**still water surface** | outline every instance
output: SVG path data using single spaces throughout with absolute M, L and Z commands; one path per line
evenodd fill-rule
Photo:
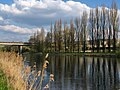
M 51 83 L 50 88 L 50 90 L 120 90 L 120 58 L 106 57 L 87 57 L 76 55 L 67 55 L 63 54 L 65 55 L 49 55 L 48 62 L 49 60 L 49 64 L 48 67 L 46 71 L 46 75 L 49 75 L 50 73 L 54 74 L 54 77 L 55 81 Z M 39 69 L 41 69 L 43 62 L 43 56 L 38 54 L 33 54 L 31 55 L 26 55 L 28 61 L 30 66 L 33 66 L 34 62 L 36 62 L 38 70 Z

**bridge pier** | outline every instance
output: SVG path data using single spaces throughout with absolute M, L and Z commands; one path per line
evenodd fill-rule
M 19 45 L 18 48 L 18 53 L 21 54 L 22 52 L 22 48 L 24 47 Z

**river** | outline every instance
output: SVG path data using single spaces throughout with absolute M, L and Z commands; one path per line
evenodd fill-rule
M 50 54 L 48 59 L 49 63 L 49 64 L 46 70 L 46 78 L 48 77 L 50 73 L 54 74 L 54 82 L 51 82 L 50 89 L 51 90 L 120 90 L 120 58 L 110 57 L 90 57 L 75 55 L 56 54 L 53 54 L 55 55 Z M 37 54 L 27 54 L 26 57 L 26 62 L 31 66 L 33 66 L 36 61 L 38 71 L 41 67 L 42 69 L 43 61 L 44 56 Z M 46 80 L 45 78 L 46 82 L 47 82 L 47 79 Z

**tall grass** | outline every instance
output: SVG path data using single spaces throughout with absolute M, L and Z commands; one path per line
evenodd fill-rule
M 26 85 L 27 83 L 23 80 L 22 76 L 23 76 L 21 72 L 23 69 L 23 58 L 17 54 L 13 52 L 0 52 L 0 68 L 5 74 L 7 78 L 8 84 L 14 88 L 16 90 L 26 90 Z
M 13 90 L 12 87 L 11 87 L 7 84 L 7 80 L 6 76 L 2 71 L 1 69 L 0 71 L 0 90 Z
M 14 88 L 14 90 L 42 90 L 47 88 L 48 89 L 49 89 L 50 83 L 50 82 L 54 80 L 54 75 L 52 74 L 50 74 L 49 78 L 49 82 L 48 83 L 44 88 L 42 84 L 43 83 L 45 74 L 44 72 L 47 67 L 47 65 L 49 62 L 47 61 L 48 55 L 48 53 L 46 56 L 44 60 L 43 66 L 41 70 L 37 71 L 36 70 L 36 65 L 32 66 L 34 67 L 32 69 L 31 67 L 27 65 L 26 67 L 24 64 L 24 62 L 22 56 L 19 55 L 14 52 L 0 52 L 0 68 L 4 73 L 6 75 L 8 84 Z

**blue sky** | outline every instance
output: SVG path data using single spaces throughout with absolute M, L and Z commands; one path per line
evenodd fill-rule
M 0 41 L 28 41 L 29 38 L 34 32 L 42 30 L 41 29 L 41 27 L 45 27 L 45 30 L 48 31 L 50 23 L 61 18 L 64 20 L 68 20 L 68 22 L 70 18 L 80 17 L 81 16 L 83 11 L 89 12 L 91 8 L 95 8 L 97 6 L 105 5 L 108 7 L 110 7 L 112 2 L 112 0 L 75 0 L 71 1 L 65 0 L 66 1 L 58 0 L 13 0 L 15 1 L 9 0 L 0 0 Z M 116 0 L 118 4 L 119 2 L 120 4 L 120 0 Z
M 111 4 L 113 0 L 73 0 L 76 1 L 87 4 L 89 7 L 93 7 L 94 8 L 98 6 L 105 5 L 108 7 L 111 7 Z M 120 0 L 116 0 L 117 3 L 120 3 Z
M 5 4 L 12 4 L 13 2 L 13 0 L 0 0 L 0 3 Z
M 96 6 L 107 5 L 105 6 L 110 7 L 113 0 L 74 0 L 72 1 L 80 2 L 86 4 L 91 7 L 95 8 Z M 13 0 L 0 0 L 0 3 L 7 4 L 12 4 L 13 2 Z M 120 4 L 120 0 L 114 0 L 119 4 Z M 65 0 L 63 1 L 67 1 L 69 0 Z M 120 6 L 118 7 L 119 9 L 120 7 Z

